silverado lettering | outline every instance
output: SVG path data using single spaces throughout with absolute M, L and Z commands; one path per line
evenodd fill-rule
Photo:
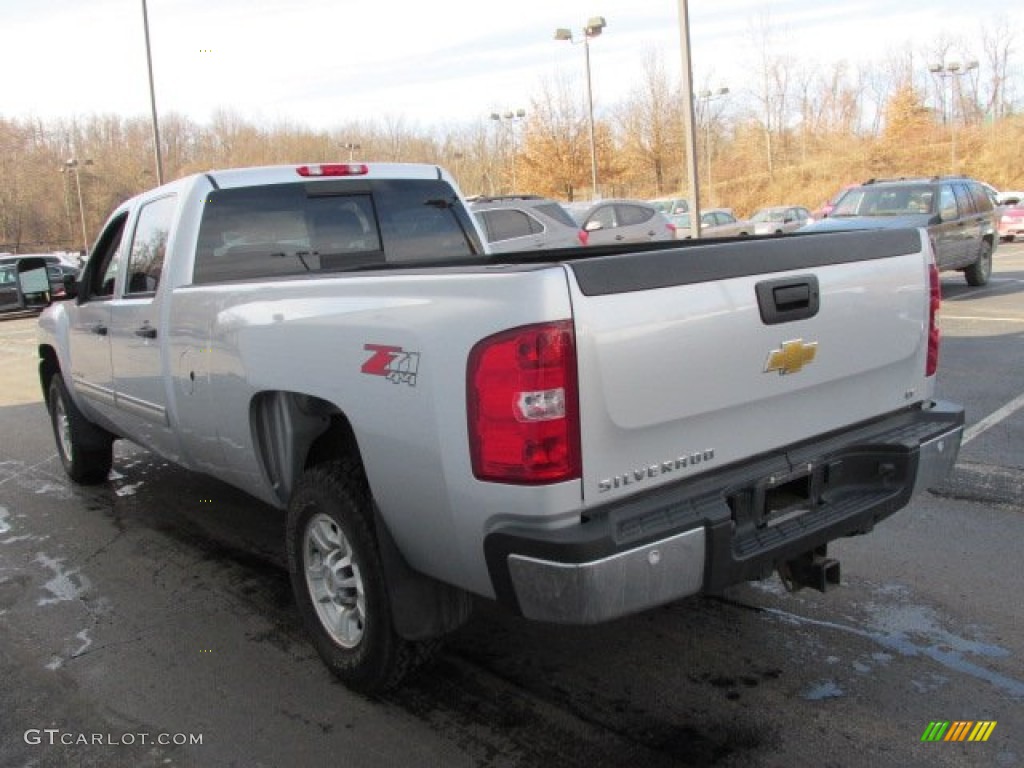
M 705 462 L 713 461 L 715 452 L 712 448 L 685 456 L 640 468 L 599 481 L 598 491 L 602 493 L 628 485 L 640 482 L 649 478 L 653 478 L 688 467 L 693 467 Z

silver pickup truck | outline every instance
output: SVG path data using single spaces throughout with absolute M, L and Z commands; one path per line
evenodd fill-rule
M 839 564 L 826 555 L 830 540 L 866 532 L 949 471 L 959 451 L 963 409 L 932 400 L 938 352 L 939 282 L 928 240 L 916 229 L 489 254 L 450 177 L 438 167 L 393 164 L 335 164 L 215 171 L 182 179 L 127 201 L 105 223 L 71 300 L 52 305 L 40 318 L 40 375 L 61 461 L 74 482 L 104 482 L 112 465 L 112 441 L 123 437 L 187 468 L 220 478 L 287 512 L 287 550 L 295 597 L 313 643 L 330 669 L 356 690 L 377 691 L 394 685 L 470 614 L 471 594 L 493 599 L 531 619 L 568 623 L 600 622 L 779 571 L 788 587 L 837 585 Z

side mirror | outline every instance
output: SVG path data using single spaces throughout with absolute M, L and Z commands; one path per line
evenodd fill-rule
M 22 305 L 26 309 L 49 306 L 52 302 L 51 291 L 46 263 L 44 259 L 37 257 L 28 257 L 18 260 L 16 267 L 18 289 Z
M 78 297 L 78 281 L 75 275 L 64 275 L 62 281 L 64 288 L 66 299 L 73 299 Z
M 603 224 L 599 221 L 593 220 L 587 222 L 584 227 L 585 231 L 592 232 L 598 230 L 603 229 Z

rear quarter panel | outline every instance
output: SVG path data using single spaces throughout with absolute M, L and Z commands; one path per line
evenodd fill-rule
M 268 391 L 299 392 L 333 403 L 352 423 L 375 500 L 403 553 L 415 569 L 484 595 L 492 595 L 482 552 L 482 538 L 497 522 L 522 519 L 554 525 L 570 510 L 578 512 L 581 494 L 578 481 L 534 488 L 478 482 L 473 476 L 468 449 L 466 401 L 466 367 L 469 351 L 478 340 L 510 327 L 571 317 L 565 270 L 560 267 L 440 270 L 180 288 L 174 293 L 175 358 L 182 362 L 172 374 L 179 397 L 181 429 L 196 436 L 189 444 L 204 455 L 201 467 L 273 503 L 274 495 L 258 462 L 250 421 L 250 404 L 257 394 Z M 415 358 L 414 377 L 392 378 L 363 370 L 375 353 L 369 345 L 393 347 Z

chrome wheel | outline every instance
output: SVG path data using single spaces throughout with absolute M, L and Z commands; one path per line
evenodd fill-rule
M 351 546 L 337 522 L 328 515 L 317 513 L 312 516 L 306 526 L 303 539 L 303 567 L 308 591 L 320 622 L 334 641 L 344 648 L 351 649 L 359 645 L 365 630 L 366 602 L 364 585 L 359 566 L 354 560 Z
M 57 397 L 54 404 L 54 424 L 60 450 L 65 460 L 71 460 L 73 450 L 71 430 L 71 423 L 66 411 L 63 399 L 62 397 Z

